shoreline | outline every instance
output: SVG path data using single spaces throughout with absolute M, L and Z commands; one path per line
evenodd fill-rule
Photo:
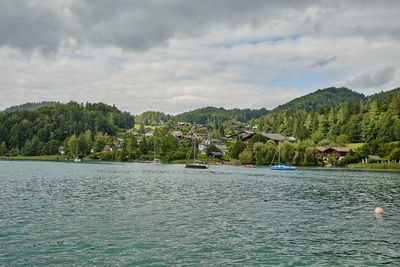
M 374 163 L 366 164 L 358 163 L 355 164 L 349 164 L 343 167 L 303 166 L 298 166 L 301 168 L 321 168 L 329 170 L 342 169 L 357 170 L 361 171 L 370 170 L 385 170 L 400 171 L 400 163 L 380 163 L 382 164 Z M 47 155 L 43 156 L 0 156 L 0 160 L 21 161 L 46 161 L 63 162 L 74 163 L 74 160 L 72 159 L 65 160 L 65 157 L 58 155 Z M 139 160 L 117 161 L 107 161 L 95 159 L 82 159 L 82 162 L 89 163 L 121 163 L 125 162 L 130 163 L 153 163 L 149 160 Z M 174 161 L 162 163 L 165 164 L 185 164 L 187 160 L 178 160 Z M 237 166 L 241 167 L 246 165 L 226 164 L 217 164 L 214 162 L 209 162 L 208 165 L 224 165 Z M 256 168 L 262 168 L 270 166 L 268 165 L 256 165 L 255 164 Z

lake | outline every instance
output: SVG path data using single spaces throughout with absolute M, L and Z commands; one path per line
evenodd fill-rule
M 99 266 L 158 265 L 197 265 L 206 266 L 247 265 L 289 265 L 322 266 L 400 264 L 400 172 L 307 168 L 294 171 L 271 171 L 264 168 L 249 169 L 236 166 L 212 166 L 207 170 L 186 169 L 180 164 L 169 164 L 157 165 L 138 163 L 76 163 L 2 160 L 0 166 L 0 266 L 43 266 L 47 265 L 70 266 L 94 265 Z M 374 215 L 375 206 L 381 206 L 386 213 L 382 216 Z

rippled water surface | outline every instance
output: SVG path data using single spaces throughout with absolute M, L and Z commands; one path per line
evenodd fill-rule
M 184 169 L 183 165 L 157 165 L 133 163 L 119 164 L 78 164 L 59 162 L 0 161 L 0 265 L 24 265 L 29 266 L 58 265 L 62 266 L 97 265 L 201 265 L 206 266 L 247 265 L 359 265 L 363 266 L 383 264 L 400 265 L 400 172 L 302 169 L 293 172 L 267 170 L 263 168 L 249 169 L 233 166 L 212 166 L 207 170 Z M 381 206 L 386 213 L 380 217 L 374 214 L 375 206 Z

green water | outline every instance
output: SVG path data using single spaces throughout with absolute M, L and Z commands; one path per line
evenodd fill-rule
M 400 266 L 400 172 L 340 170 L 302 169 L 295 171 L 271 171 L 264 168 L 248 169 L 235 166 L 212 166 L 207 170 L 184 169 L 184 165 L 157 165 L 133 163 L 121 164 L 77 164 L 60 162 L 0 161 L 0 266 L 72 266 L 93 265 L 97 266 L 166 265 L 226 266 L 232 265 L 247 266 L 290 265 L 361 266 L 387 264 Z M 374 208 L 380 205 L 385 211 L 384 216 L 375 216 Z

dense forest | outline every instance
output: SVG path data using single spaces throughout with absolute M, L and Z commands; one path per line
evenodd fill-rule
M 59 104 L 48 106 L 44 106 L 38 109 L 32 110 L 26 110 L 0 114 L 0 154 L 17 155 L 45 155 L 58 153 L 59 147 L 67 140 L 73 136 L 77 137 L 90 139 L 99 134 L 105 134 L 111 136 L 117 135 L 120 130 L 132 127 L 134 121 L 134 117 L 128 113 L 119 111 L 116 107 L 100 103 L 96 104 L 87 103 L 86 105 L 71 102 L 67 104 Z M 82 145 L 82 149 L 87 149 L 87 146 Z

